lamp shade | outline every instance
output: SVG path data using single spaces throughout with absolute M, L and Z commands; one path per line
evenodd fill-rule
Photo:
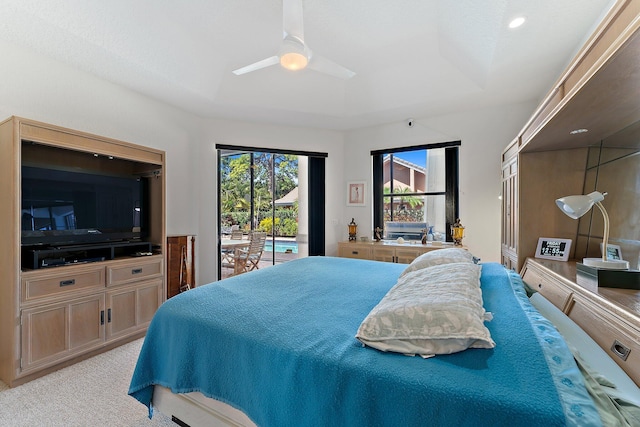
M 629 269 L 629 263 L 624 260 L 608 260 L 606 247 L 607 249 L 609 234 L 609 218 L 604 206 L 600 203 L 607 194 L 595 191 L 586 195 L 575 195 L 563 197 L 556 200 L 557 206 L 568 216 L 573 219 L 578 219 L 586 213 L 595 205 L 602 213 L 604 222 L 603 231 L 602 254 L 602 258 L 584 258 L 583 263 L 585 266 L 604 269 Z
M 575 195 L 563 197 L 556 200 L 557 206 L 568 216 L 573 219 L 578 219 L 589 211 L 594 205 L 594 204 L 603 200 L 606 193 L 603 194 L 599 192 L 595 191 L 586 195 Z

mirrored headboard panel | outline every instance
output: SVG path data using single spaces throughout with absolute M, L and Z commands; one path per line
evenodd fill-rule
M 637 269 L 640 255 L 640 121 L 601 141 L 600 145 L 589 148 L 583 193 L 587 194 L 593 191 L 608 192 L 602 204 L 607 211 L 610 219 L 610 230 L 609 243 L 620 246 L 623 258 L 629 262 L 631 268 Z M 579 221 L 575 252 L 575 257 L 579 259 L 586 257 L 600 257 L 603 232 L 603 217 L 599 210 L 593 208 L 589 213 L 583 216 Z

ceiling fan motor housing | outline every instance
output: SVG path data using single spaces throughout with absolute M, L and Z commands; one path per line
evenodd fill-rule
M 300 70 L 306 67 L 310 58 L 310 53 L 303 41 L 297 37 L 289 35 L 286 35 L 283 40 L 279 54 L 280 64 L 285 68 L 291 70 Z

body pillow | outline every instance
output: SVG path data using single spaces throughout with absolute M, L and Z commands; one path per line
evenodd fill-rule
M 481 266 L 467 262 L 444 264 L 421 269 L 401 276 L 398 281 L 371 311 L 360 325 L 356 336 L 364 345 L 384 351 L 389 351 L 412 355 L 418 354 L 424 357 L 429 357 L 439 354 L 449 354 L 472 348 L 493 348 L 495 344 L 484 324 L 484 320 L 490 320 L 491 314 L 484 311 L 480 283 Z

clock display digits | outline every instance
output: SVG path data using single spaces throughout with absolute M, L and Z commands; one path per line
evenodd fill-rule
M 545 238 L 539 238 L 537 248 L 535 254 L 535 258 L 543 258 L 563 261 L 567 261 L 569 256 L 572 240 L 568 239 L 554 238 Z
M 564 255 L 566 244 L 565 242 L 553 241 L 544 241 L 541 248 L 540 253 L 542 255 L 562 257 Z

